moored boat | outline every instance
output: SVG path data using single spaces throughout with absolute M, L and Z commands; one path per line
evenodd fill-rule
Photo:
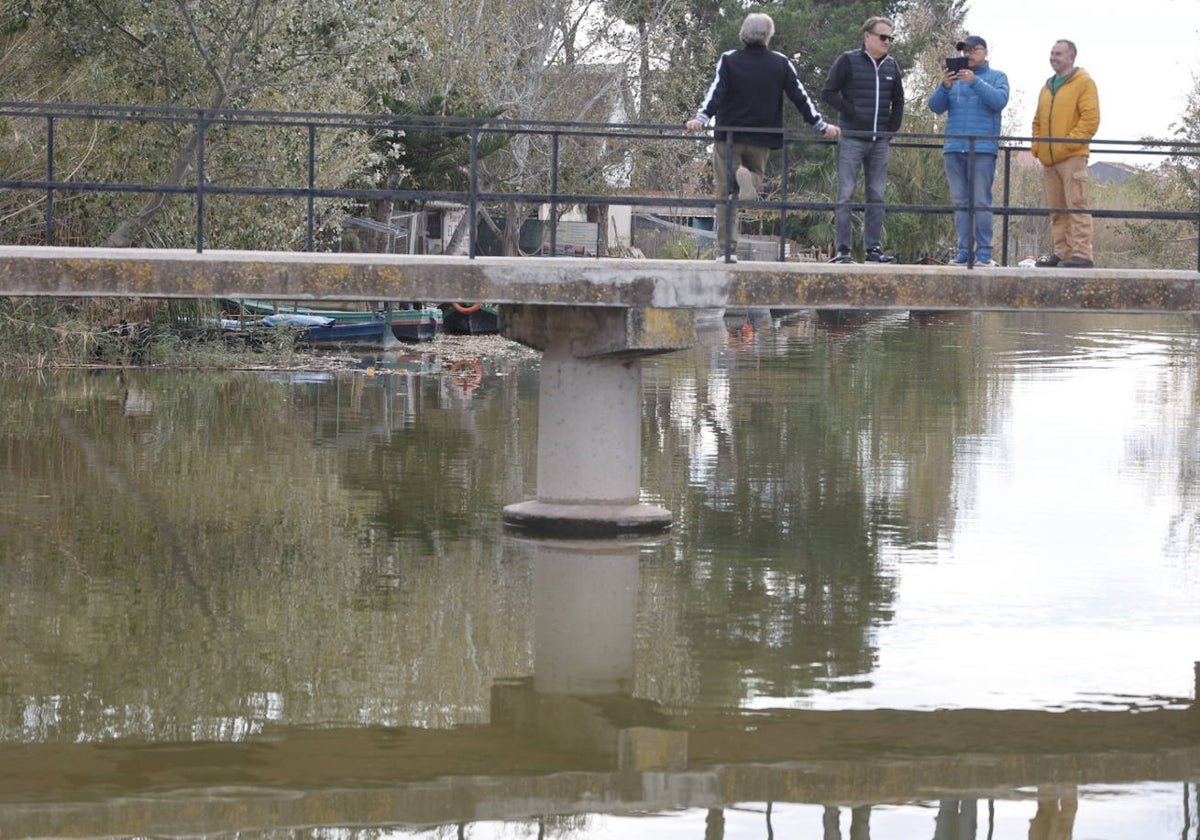
M 446 333 L 458 335 L 475 335 L 494 334 L 499 332 L 498 308 L 494 305 L 477 303 L 470 304 L 458 303 L 441 304 L 439 308 L 443 316 L 443 328 Z
M 443 312 L 437 307 L 408 306 L 403 308 L 388 306 L 372 309 L 317 309 L 290 304 L 238 299 L 222 301 L 226 308 L 244 315 L 261 315 L 263 319 L 293 316 L 328 320 L 329 324 L 309 324 L 300 340 L 306 343 L 319 343 L 327 346 L 339 344 L 390 344 L 382 335 L 382 325 L 386 322 L 390 324 L 393 339 L 404 342 L 417 342 L 433 340 L 442 330 Z M 311 330 L 311 338 L 306 334 Z

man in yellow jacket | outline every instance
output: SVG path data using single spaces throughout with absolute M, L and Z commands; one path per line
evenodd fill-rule
M 1032 127 L 1032 153 L 1043 165 L 1043 181 L 1047 205 L 1052 210 L 1089 210 L 1088 142 L 1099 129 L 1100 115 L 1097 87 L 1087 71 L 1075 66 L 1077 50 L 1073 41 L 1062 39 L 1054 42 L 1049 60 L 1055 75 L 1049 78 L 1041 90 Z M 1092 237 L 1092 216 L 1086 213 L 1050 212 L 1051 228 L 1054 251 L 1036 260 L 1036 265 L 1043 267 L 1089 268 L 1093 266 Z M 1048 138 L 1062 138 L 1072 142 L 1048 142 Z

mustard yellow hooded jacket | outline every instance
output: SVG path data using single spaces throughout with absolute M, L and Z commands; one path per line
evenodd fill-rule
M 1074 156 L 1088 156 L 1089 149 L 1088 141 L 1096 134 L 1100 121 L 1100 111 L 1096 84 L 1084 68 L 1076 68 L 1055 93 L 1051 88 L 1054 77 L 1050 77 L 1040 91 L 1036 113 L 1033 122 L 1031 151 L 1038 160 L 1048 166 Z M 1037 138 L 1069 138 L 1080 142 L 1039 142 Z

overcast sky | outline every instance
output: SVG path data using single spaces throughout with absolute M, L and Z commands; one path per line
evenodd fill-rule
M 1182 116 L 1187 94 L 1193 89 L 1200 70 L 1200 10 L 1195 0 L 1136 0 L 1118 6 L 1090 0 L 974 0 L 966 16 L 966 30 L 987 40 L 991 65 L 1007 74 L 1012 91 L 1006 116 L 1016 121 L 1020 136 L 1028 136 L 1039 89 L 1052 71 L 1047 60 L 1054 41 L 1062 37 L 1075 41 L 1079 50 L 1077 65 L 1086 68 L 1097 83 L 1101 108 L 1099 140 L 1135 140 L 1145 135 L 1168 136 L 1169 126 Z M 1154 158 L 1142 156 L 1129 162 L 1148 163 Z

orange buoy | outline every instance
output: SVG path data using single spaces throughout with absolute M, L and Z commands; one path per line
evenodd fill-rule
M 473 389 L 479 385 L 482 379 L 482 370 L 479 360 L 475 358 L 456 361 L 450 366 L 450 375 L 456 379 L 459 386 L 465 393 Z

